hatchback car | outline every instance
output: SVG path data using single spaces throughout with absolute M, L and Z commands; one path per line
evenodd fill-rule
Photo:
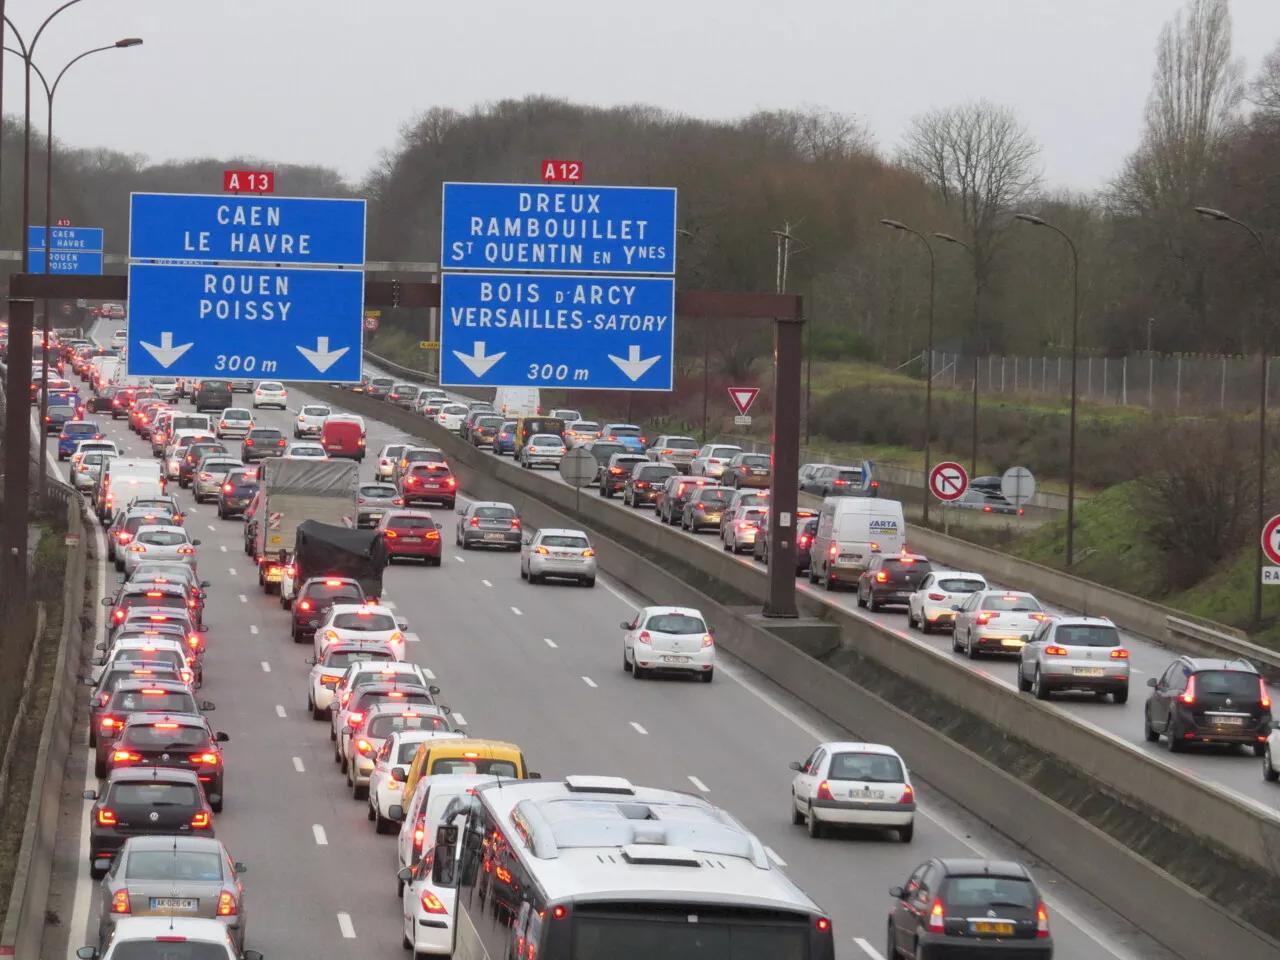
M 192 477 L 192 490 L 195 501 L 199 503 L 217 501 L 222 487 L 228 476 L 233 470 L 242 469 L 246 466 L 242 461 L 228 456 L 216 455 L 207 455 L 200 462 Z
M 96 485 L 100 477 L 103 466 L 112 455 L 95 451 L 83 454 L 78 462 L 73 465 L 70 476 L 73 487 L 79 491 L 92 490 Z
M 690 462 L 690 474 L 694 476 L 702 476 L 710 478 L 720 478 L 723 474 L 725 466 L 736 456 L 744 451 L 740 446 L 728 444 L 718 444 L 710 443 L 702 446 Z
M 646 457 L 655 462 L 673 465 L 683 472 L 689 472 L 691 463 L 699 448 L 697 441 L 693 438 L 679 435 L 662 435 L 657 438 L 652 446 L 646 452 Z
M 108 770 L 174 767 L 195 772 L 213 811 L 218 814 L 223 809 L 224 766 L 220 744 L 229 741 L 228 735 L 220 731 L 214 732 L 202 716 L 186 714 L 134 713 L 128 717 L 108 756 Z
M 202 542 L 197 539 L 193 540 L 185 527 L 164 525 L 140 526 L 123 555 L 123 569 L 127 578 L 142 560 L 171 560 L 185 562 L 194 572 L 197 568 L 196 548 Z
M 64 422 L 59 432 L 57 444 L 57 457 L 59 461 L 65 460 L 75 452 L 77 446 L 81 441 L 90 440 L 101 440 L 104 436 L 102 428 L 96 421 L 72 420 Z
M 206 379 L 201 381 L 193 393 L 192 400 L 196 412 L 211 411 L 221 411 L 233 406 L 233 395 L 231 383 L 227 380 Z
M 1180 752 L 1192 743 L 1239 744 L 1250 746 L 1257 757 L 1265 756 L 1268 735 L 1272 725 L 1271 700 L 1265 681 L 1251 662 L 1243 659 L 1230 660 L 1182 656 L 1169 665 L 1159 678 L 1150 678 L 1146 683 L 1153 688 L 1144 708 L 1144 737 L 1147 742 L 1156 743 L 1163 734 L 1171 752 Z
M 387 401 L 394 405 L 403 409 L 410 409 L 418 395 L 420 388 L 412 384 L 404 383 L 395 383 L 387 397 Z
M 291 609 L 291 637 L 296 642 L 304 642 L 312 638 L 316 629 L 325 618 L 330 608 L 335 604 L 363 604 L 366 598 L 360 583 L 352 578 L 327 576 L 310 578 L 299 587 Z
M 791 820 L 793 825 L 807 824 L 810 837 L 822 837 L 829 827 L 868 827 L 893 829 L 902 842 L 911 842 L 914 830 L 915 796 L 905 764 L 893 747 L 861 742 L 833 742 L 820 744 L 805 762 L 792 762 L 789 767 L 796 772 L 792 786 Z
M 931 633 L 934 629 L 954 626 L 955 612 L 954 606 L 962 602 L 970 594 L 990 588 L 985 577 L 978 573 L 933 569 L 920 581 L 908 601 L 908 626 L 920 628 L 923 633 Z
M 119 960 L 172 956 L 172 941 L 181 941 L 181 956 L 186 957 L 200 956 L 203 960 L 264 960 L 259 950 L 239 949 L 226 925 L 216 919 L 169 916 L 137 917 L 123 916 L 118 919 L 110 942 L 96 946 L 92 945 L 79 948 L 76 952 L 78 960 Z M 167 940 L 170 944 L 167 951 L 163 945 Z
M 217 494 L 218 518 L 225 519 L 238 516 L 242 516 L 260 487 L 260 478 L 257 468 L 241 466 L 231 468 L 224 477 Z
M 350 665 L 357 662 L 396 663 L 394 651 L 382 644 L 357 641 L 344 641 L 329 644 L 324 658 L 308 657 L 306 662 L 311 665 L 309 680 L 308 707 L 314 720 L 324 720 L 328 718 L 328 710 L 335 697 L 335 690 Z
M 445 403 L 440 409 L 436 417 L 436 423 L 441 426 L 454 432 L 459 432 L 462 422 L 470 412 L 467 406 L 457 403 Z
M 357 528 L 367 529 L 376 527 L 386 513 L 395 507 L 404 505 L 395 486 L 390 483 L 383 482 L 360 485 L 357 490 Z
M 597 485 L 600 496 L 611 499 L 624 490 L 632 471 L 641 465 L 651 463 L 648 459 L 639 454 L 629 453 L 618 453 L 611 456 L 607 462 L 599 466 Z
M 441 566 L 442 555 L 441 525 L 434 521 L 427 511 L 401 508 L 387 512 L 382 518 L 377 528 L 384 540 L 388 562 L 398 559 L 419 559 L 429 566 Z
M 112 772 L 100 791 L 86 790 L 83 798 L 94 801 L 89 813 L 90 823 L 88 856 L 91 876 L 95 879 L 103 877 L 111 866 L 111 861 L 129 837 L 142 835 L 213 837 L 212 811 L 195 771 L 164 767 L 153 767 L 145 769 L 121 769 Z
M 65 423 L 76 419 L 83 411 L 78 409 L 76 405 L 68 403 L 57 403 L 51 398 L 44 417 L 44 429 L 46 434 L 60 434 Z
M 677 475 L 668 478 L 655 496 L 655 511 L 658 519 L 668 524 L 676 524 L 682 521 L 685 504 L 694 491 L 713 484 L 711 480 L 701 477 Z
M 405 445 L 400 450 L 392 465 L 391 482 L 397 483 L 413 464 L 432 463 L 448 466 L 444 452 L 437 447 Z
M 293 426 L 293 435 L 295 439 L 320 436 L 324 421 L 333 413 L 329 406 L 320 404 L 306 404 L 299 411 Z
M 396 465 L 404 451 L 409 448 L 407 444 L 399 443 L 384 445 L 378 453 L 374 469 L 375 479 L 394 482 L 396 478 L 395 473 Z
M 577 530 L 545 528 L 521 541 L 520 577 L 532 584 L 542 583 L 549 579 L 571 579 L 589 588 L 594 586 L 597 572 L 595 552 L 586 534 Z
M 1107 618 L 1077 617 L 1055 617 L 1039 625 L 1022 648 L 1017 677 L 1019 691 L 1032 693 L 1043 701 L 1056 691 L 1085 691 L 1106 697 L 1109 693 L 1119 705 L 1128 701 L 1130 668 L 1129 655 L 1114 624 Z
M 399 484 L 400 497 L 406 505 L 421 502 L 436 502 L 449 509 L 454 508 L 457 492 L 457 481 L 447 465 L 436 463 L 414 463 L 400 479 Z
M 499 546 L 518 551 L 521 547 L 522 537 L 521 521 L 515 507 L 508 503 L 495 501 L 474 501 L 459 510 L 454 542 L 464 550 L 479 546 Z
M 191 486 L 198 466 L 208 454 L 217 454 L 224 458 L 232 458 L 231 451 L 222 443 L 214 441 L 197 441 L 187 446 L 186 451 L 179 465 L 178 478 L 180 487 L 186 488 Z
M 353 799 L 367 799 L 371 779 L 377 756 L 387 739 L 396 731 L 408 731 L 453 732 L 448 717 L 441 707 L 423 709 L 417 704 L 407 707 L 402 703 L 390 702 L 375 705 L 366 709 L 359 725 L 351 724 L 352 730 L 346 741 L 346 770 L 348 786 L 352 789 Z
M 260 428 L 256 427 L 251 430 L 242 443 L 240 458 L 243 462 L 248 463 L 270 457 L 278 457 L 283 455 L 288 443 L 282 432 L 274 428 Z
M 752 551 L 761 527 L 770 510 L 767 506 L 740 506 L 730 513 L 726 522 L 721 525 L 720 531 L 723 549 L 734 554 Z
M 520 448 L 517 459 L 521 466 L 527 469 L 534 469 L 540 466 L 558 467 L 564 454 L 567 450 L 564 441 L 559 435 L 545 434 L 535 434 Z
M 905 960 L 909 958 L 1006 956 L 1038 960 L 1051 960 L 1054 951 L 1045 903 L 1027 869 L 1017 862 L 993 860 L 934 858 L 915 869 L 904 886 L 893 886 L 888 892 L 895 902 L 889 915 L 885 960 Z
M 226 437 L 245 437 L 254 426 L 254 420 L 252 412 L 244 408 L 231 407 L 223 410 L 215 425 L 215 437 L 219 439 Z
M 958 652 L 963 651 L 971 660 L 981 653 L 994 653 L 1018 656 L 1027 639 L 1041 623 L 1049 619 L 1039 601 L 1030 593 L 989 589 L 972 594 L 962 603 L 954 604 L 956 618 L 952 636 L 952 650 Z
M 803 508 L 796 513 L 797 530 L 795 554 L 797 575 L 805 573 L 811 566 L 812 547 L 819 521 L 814 511 Z M 767 512 L 762 518 L 752 549 L 753 559 L 768 565 L 770 549 L 770 517 Z
M 394 385 L 394 379 L 387 377 L 376 376 L 368 379 L 365 385 L 365 394 L 371 397 L 386 400 Z
M 288 392 L 283 383 L 271 381 L 266 381 L 258 384 L 254 391 L 252 404 L 254 409 L 265 407 L 274 407 L 281 410 L 287 409 Z
M 695 534 L 709 529 L 718 530 L 724 513 L 728 505 L 732 492 L 729 488 L 709 485 L 696 487 L 689 493 L 680 516 L 680 527 Z
M 623 504 L 635 508 L 653 505 L 662 486 L 667 478 L 678 475 L 681 471 L 676 465 L 663 463 L 645 463 L 635 467 L 628 477 L 622 491 Z
M 324 657 L 328 643 L 353 640 L 384 643 L 396 653 L 397 659 L 403 660 L 405 653 L 405 637 L 403 632 L 408 626 L 407 621 L 396 617 L 390 608 L 375 604 L 334 603 L 314 630 L 315 656 Z
M 576 447 L 600 437 L 601 425 L 596 421 L 579 420 L 567 422 L 565 433 L 566 444 L 571 447 Z
M 908 605 L 920 582 L 932 569 L 930 560 L 926 556 L 904 553 L 897 555 L 885 556 L 879 554 L 873 557 L 865 570 L 861 572 L 857 586 L 857 604 L 874 612 L 886 605 Z M 827 590 L 833 589 L 835 585 L 828 577 Z
M 712 682 L 716 655 L 713 628 L 708 625 L 700 611 L 693 608 L 651 606 L 640 609 L 632 621 L 623 621 L 623 670 L 632 673 L 634 679 L 642 679 L 657 671 L 692 672 L 704 682 Z
M 721 482 L 729 487 L 738 488 L 767 488 L 771 486 L 772 469 L 770 456 L 767 454 L 743 452 L 736 455 L 724 466 Z
M 518 422 L 513 420 L 504 420 L 498 432 L 492 442 L 492 451 L 499 456 L 510 454 L 514 455 L 515 451 L 516 430 Z
M 491 446 L 498 433 L 500 432 L 504 422 L 501 417 L 487 414 L 478 417 L 473 421 L 469 429 L 468 438 L 475 447 L 482 447 Z

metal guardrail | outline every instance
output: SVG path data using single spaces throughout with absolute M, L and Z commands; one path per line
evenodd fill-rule
M 1169 633 L 1179 646 L 1230 659 L 1243 658 L 1253 663 L 1268 680 L 1280 681 L 1280 652 L 1259 646 L 1242 638 L 1191 620 L 1170 616 L 1166 620 Z

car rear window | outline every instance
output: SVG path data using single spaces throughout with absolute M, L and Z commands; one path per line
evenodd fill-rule
M 176 546 L 188 543 L 188 539 L 185 534 L 167 531 L 144 531 L 137 536 L 140 543 L 159 546 Z
M 374 651 L 337 651 L 328 654 L 324 662 L 325 667 L 344 668 L 355 662 L 366 661 L 394 661 L 394 655 L 389 651 L 378 650 Z
M 982 601 L 982 610 L 1016 612 L 1042 612 L 1042 607 L 1034 597 L 1005 595 L 1003 596 L 989 596 Z
M 585 537 L 568 535 L 546 535 L 539 540 L 539 544 L 548 547 L 582 549 L 589 548 L 589 542 Z
M 204 380 L 201 386 L 201 389 L 223 389 L 230 390 L 230 382 L 223 380 Z
M 408 384 L 395 384 L 392 391 L 399 393 L 416 393 L 418 388 Z
M 473 510 L 473 515 L 482 519 L 511 519 L 516 517 L 516 512 L 513 508 L 505 506 L 478 506 Z
M 645 625 L 646 629 L 669 634 L 700 634 L 706 632 L 706 626 L 700 618 L 684 614 L 671 613 L 654 615 L 650 617 Z
M 372 718 L 367 729 L 368 736 L 383 739 L 396 730 L 425 730 L 429 731 L 448 730 L 448 725 L 440 716 L 432 714 L 419 714 L 408 717 L 397 714 L 384 714 Z
M 126 610 L 144 607 L 173 608 L 186 608 L 186 602 L 183 597 L 159 591 L 149 591 L 145 593 L 128 594 L 121 598 L 120 606 Z
M 488 416 L 481 416 L 476 419 L 476 425 L 485 428 L 496 428 L 501 426 L 503 421 L 500 417 Z
M 697 450 L 697 443 L 693 438 L 675 437 L 669 437 L 666 441 L 665 448 L 679 450 Z
M 393 380 L 389 378 L 374 377 L 369 381 L 370 385 L 390 387 L 393 385 Z
M 309 406 L 303 406 L 301 413 L 307 416 L 329 416 L 331 412 L 330 408 L 321 406 Z
M 132 724 L 124 731 L 124 742 L 141 747 L 186 746 L 205 745 L 209 740 L 208 733 L 202 727 L 172 723 L 168 721 L 158 721 L 154 723 Z
M 985 588 L 985 583 L 976 580 L 959 578 L 947 578 L 938 580 L 937 585 L 940 589 L 952 593 L 974 593 Z
M 429 694 L 423 692 L 401 691 L 379 691 L 365 694 L 355 710 L 367 710 L 379 704 L 391 704 L 411 709 L 415 706 L 433 706 L 432 700 Z M 447 729 L 446 725 L 440 729 Z
M 393 498 L 398 495 L 395 487 L 390 485 L 368 485 L 359 487 L 359 496 L 369 498 Z
M 1260 694 L 1259 675 L 1250 672 L 1223 670 L 1208 670 L 1195 673 L 1196 692 L 1200 694 L 1208 694 L 1257 699 Z
M 431 762 L 431 774 L 484 774 L 514 778 L 518 776 L 516 765 L 510 761 L 478 758 L 442 758 Z
M 738 501 L 738 506 L 750 506 L 766 504 L 769 502 L 769 496 L 759 493 L 747 494 L 740 497 Z
M 591 447 L 591 451 L 598 460 L 605 461 L 614 454 L 625 450 L 622 444 L 615 443 L 596 443 Z
M 446 476 L 450 474 L 450 469 L 447 465 L 439 463 L 420 463 L 410 467 L 408 472 L 414 476 L 423 477 L 435 474 Z
M 441 413 L 448 415 L 464 415 L 468 413 L 469 409 L 463 405 L 455 404 L 448 404 L 441 408 Z
M 564 443 L 559 435 L 543 434 L 536 434 L 529 441 L 530 445 L 541 446 L 560 446 Z
M 114 784 L 111 788 L 108 804 L 153 806 L 158 804 L 168 806 L 195 806 L 198 802 L 197 787 L 193 784 L 151 780 L 140 782 L 122 782 Z M 224 950 L 220 957 L 224 960 L 226 955 Z M 118 948 L 114 954 L 119 955 Z
M 207 418 L 203 417 L 187 416 L 174 416 L 171 425 L 172 429 L 176 431 L 185 429 L 202 430 L 208 428 Z
M 707 456 L 717 458 L 731 458 L 742 451 L 740 447 L 732 446 L 718 446 L 711 449 Z
M 340 613 L 335 616 L 333 626 L 338 629 L 365 632 L 375 632 L 392 631 L 396 629 L 394 618 L 387 614 L 373 613 L 356 613 Z
M 650 479 L 659 479 L 677 475 L 679 472 L 675 466 L 665 465 L 648 465 L 634 472 L 634 476 Z
M 176 713 L 198 713 L 194 699 L 190 694 L 171 691 L 164 691 L 157 693 L 149 693 L 145 690 L 115 691 L 110 706 L 112 710 Z M 122 679 L 129 677 L 125 675 Z
M 640 432 L 638 427 L 628 426 L 621 426 L 616 425 L 609 428 L 610 436 L 625 437 L 631 438 L 640 436 Z
M 364 599 L 363 591 L 358 585 L 341 582 L 332 584 L 322 581 L 310 585 L 307 589 L 305 594 L 306 598 L 321 599 L 331 601 L 353 600 L 361 603 Z
M 913 558 L 892 558 L 884 561 L 883 568 L 893 573 L 927 573 L 930 569 L 930 563 L 925 560 L 917 560 Z
M 835 753 L 831 759 L 827 777 L 832 780 L 877 782 L 884 783 L 900 783 L 904 781 L 902 765 L 897 758 L 882 754 L 859 752 Z
M 69 436 L 82 435 L 91 435 L 99 432 L 95 425 L 86 423 L 66 423 L 63 427 L 63 433 Z
M 386 523 L 387 528 L 402 529 L 434 529 L 434 521 L 428 516 L 397 515 L 388 519 Z
M 1058 627 L 1055 636 L 1057 642 L 1066 646 L 1110 647 L 1117 647 L 1121 645 L 1119 633 L 1116 627 L 1096 625 L 1064 625 Z
M 176 849 L 168 850 L 145 850 L 131 851 L 128 858 L 125 875 L 126 880 L 188 881 L 217 881 L 223 878 L 221 856 L 216 852 L 206 852 Z M 129 945 L 129 940 L 118 943 L 115 955 L 120 955 L 119 947 Z M 165 946 L 176 945 L 185 946 L 186 943 L 171 944 L 166 942 Z
M 646 457 L 635 454 L 620 456 L 613 461 L 616 466 L 625 467 L 629 466 L 633 468 L 638 465 L 649 462 Z
M 1039 900 L 1035 887 L 1029 880 L 991 876 L 953 876 L 944 880 L 939 896 L 949 909 L 1010 905 L 1032 911 L 1036 910 Z
M 144 657 L 147 662 L 164 663 L 176 669 L 184 668 L 186 665 L 181 654 L 171 649 L 160 649 L 144 650 L 138 647 L 120 648 L 113 659 L 113 663 L 123 661 L 137 662 Z
M 749 455 L 745 456 L 741 459 L 742 464 L 752 467 L 770 467 L 770 459 L 768 455 Z
M 743 511 L 742 519 L 749 522 L 757 522 L 764 518 L 768 513 L 768 509 L 764 507 L 751 507 Z
M 275 429 L 255 429 L 250 431 L 249 436 L 254 439 L 279 439 L 283 437 L 282 431 Z
M 703 489 L 695 492 L 692 499 L 696 502 L 711 504 L 726 505 L 730 499 L 730 494 L 720 490 L 713 490 Z

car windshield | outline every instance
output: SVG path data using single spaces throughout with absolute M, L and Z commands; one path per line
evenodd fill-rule
M 389 651 L 381 650 L 333 651 L 326 656 L 324 663 L 326 667 L 344 668 L 355 662 L 366 661 L 394 661 L 394 655 Z
M 409 716 L 398 714 L 383 714 L 372 718 L 367 728 L 367 736 L 375 738 L 384 739 L 396 730 L 448 730 L 448 725 L 440 716 L 432 714 L 416 714 Z
M 645 625 L 646 629 L 662 633 L 686 635 L 707 633 L 705 623 L 699 618 L 691 615 L 676 613 L 651 615 Z
M 149 692 L 144 689 L 139 690 L 115 691 L 110 705 L 112 710 L 175 713 L 197 713 L 196 705 L 191 694 L 172 691 Z
M 960 578 L 945 578 L 938 581 L 936 586 L 945 591 L 952 593 L 975 593 L 987 587 L 982 581 Z
M 393 631 L 397 628 L 394 619 L 391 615 L 369 612 L 350 613 L 339 613 L 334 617 L 333 626 L 337 629 L 362 632 L 378 632 Z
M 1261 689 L 1258 675 L 1250 672 L 1227 670 L 1208 670 L 1195 673 L 1196 692 L 1200 694 L 1220 695 L 1237 698 L 1258 699 Z
M 1042 607 L 1034 597 L 1028 596 L 1004 595 L 986 597 L 982 602 L 981 609 L 991 611 L 1022 612 L 1042 612 Z
M 511 519 L 517 516 L 516 512 L 513 508 L 506 506 L 476 506 L 473 511 L 473 516 L 483 519 Z
M 478 758 L 442 758 L 431 762 L 431 774 L 484 774 L 514 778 L 519 775 L 515 765 L 512 761 Z
M 1058 626 L 1055 635 L 1056 642 L 1065 646 L 1080 646 L 1110 648 L 1119 647 L 1121 643 L 1118 631 L 1114 626 L 1090 625 L 1068 625 Z
M 185 534 L 171 531 L 142 531 L 138 537 L 138 541 L 144 544 L 162 546 L 175 546 L 189 543 Z
M 209 740 L 208 733 L 202 727 L 159 721 L 155 723 L 132 724 L 123 732 L 123 742 L 142 747 L 187 746 L 205 745 Z
M 367 485 L 359 487 L 359 496 L 366 498 L 393 498 L 397 496 L 397 492 L 394 486 L 388 485 L 379 484 L 375 485 Z
M 590 546 L 587 538 L 581 536 L 548 534 L 543 536 L 539 541 L 539 545 L 548 547 L 582 549 L 586 549 Z
M 983 908 L 996 905 L 1020 907 L 1033 912 L 1038 906 L 1039 898 L 1034 886 L 1029 880 L 994 876 L 954 876 L 946 879 L 938 895 L 950 908 Z
M 849 752 L 833 754 L 827 776 L 830 780 L 879 782 L 884 783 L 900 783 L 904 781 L 902 765 L 896 757 L 876 753 Z
M 177 849 L 175 843 L 175 849 L 130 851 L 124 876 L 126 880 L 186 881 L 217 881 L 222 879 L 222 856 L 217 852 L 194 851 Z
M 358 585 L 339 581 L 334 583 L 322 581 L 310 585 L 303 593 L 304 598 L 313 600 L 320 599 L 331 603 L 335 602 L 350 601 L 361 602 L 365 599 L 362 590 Z

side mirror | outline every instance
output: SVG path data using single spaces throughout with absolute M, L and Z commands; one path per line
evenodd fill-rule
M 197 539 L 190 541 L 191 545 L 194 546 L 200 546 L 201 544 L 201 540 Z
M 82 792 L 82 797 L 87 800 L 97 800 L 98 796 L 97 791 L 93 790 L 86 790 Z
M 708 629 L 708 634 L 712 636 L 714 636 L 716 632 L 715 628 L 713 626 L 709 626 Z
M 522 546 L 528 546 L 531 542 L 531 538 L 527 536 L 523 536 L 521 540 Z
M 1148 678 L 1147 682 L 1147 686 L 1154 688 L 1157 686 L 1157 678 Z
M 109 597 L 104 597 L 101 601 L 101 606 L 110 606 L 114 605 L 114 599 Z M 117 578 L 119 582 L 123 582 L 123 578 Z
M 264 960 L 262 953 L 255 950 L 247 949 L 242 952 L 242 960 Z
M 961 610 L 961 605 L 954 605 L 954 603 L 951 607 L 952 610 L 956 612 L 960 612 Z
M 539 780 L 543 778 L 540 772 L 529 772 L 527 776 L 531 780 Z
M 443 530 L 443 525 L 437 522 L 435 524 L 435 529 L 438 531 Z
M 889 889 L 889 895 L 897 899 L 904 899 L 905 893 L 901 886 L 894 886 Z
M 439 886 L 453 886 L 455 881 L 456 861 L 454 853 L 458 839 L 459 833 L 458 827 L 451 825 L 442 826 L 437 830 L 436 845 L 437 854 L 432 865 L 432 882 Z
M 200 703 L 199 708 L 202 711 L 212 711 L 216 709 L 215 703 L 206 700 Z
M 797 761 L 793 761 L 788 764 L 789 769 L 799 772 L 803 769 L 803 765 Z
M 230 738 L 228 734 L 220 731 L 215 733 L 214 740 L 217 742 L 229 742 Z
M 83 685 L 92 687 L 96 685 L 95 681 L 88 677 L 81 677 L 80 680 L 81 684 Z
M 96 960 L 99 955 L 98 948 L 93 946 L 85 946 L 77 949 L 76 956 L 82 960 Z
M 239 874 L 245 873 L 247 871 L 247 867 L 244 863 L 236 860 L 233 864 L 233 868 L 236 873 Z
M 404 818 L 404 812 L 402 806 L 398 804 L 394 804 L 389 807 L 387 814 L 388 819 L 395 821 L 402 821 Z
M 407 867 L 398 871 L 397 878 L 402 882 L 409 882 L 412 878 L 412 869 Z
M 437 686 L 433 685 L 428 688 L 430 693 L 434 696 L 441 694 L 441 689 Z
M 208 588 L 212 585 L 210 580 L 202 580 L 199 585 L 202 588 Z
M 344 733 L 350 734 L 354 732 L 354 729 L 351 724 L 346 724 L 342 729 Z
M 309 665 L 315 665 L 319 662 L 317 658 L 313 656 L 311 656 L 307 658 L 303 661 Z
M 95 645 L 95 649 L 106 650 L 108 645 L 104 640 Z
M 446 705 L 439 705 L 439 709 L 445 714 L 452 714 L 452 711 L 450 707 Z
M 1028 643 L 1031 638 L 1029 634 L 1023 634 L 1020 638 L 1024 643 Z
M 409 626 L 407 619 L 397 619 L 396 622 L 398 629 L 402 630 L 406 630 Z
M 456 510 L 456 514 L 459 516 L 465 516 L 466 509 L 461 507 Z
M 391 775 L 395 780 L 401 783 L 407 782 L 408 772 L 408 768 L 402 766 L 392 767 Z
M 632 630 L 632 625 L 626 621 L 620 622 L 620 628 L 626 631 Z

